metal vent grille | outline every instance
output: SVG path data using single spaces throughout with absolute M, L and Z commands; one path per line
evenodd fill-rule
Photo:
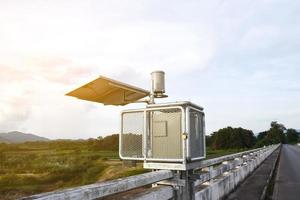
M 121 147 L 121 156 L 125 157 L 134 158 L 143 158 L 143 153 L 142 151 L 143 147 L 143 143 L 142 136 L 144 132 L 144 113 L 142 112 L 133 112 L 129 113 L 123 113 L 122 118 Z

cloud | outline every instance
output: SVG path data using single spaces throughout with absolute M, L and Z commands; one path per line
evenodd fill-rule
M 45 107 L 48 108 L 49 105 L 55 103 L 52 96 L 58 95 L 59 96 L 64 96 L 70 84 L 75 83 L 89 74 L 91 70 L 76 66 L 71 61 L 60 58 L 30 58 L 23 61 L 24 67 L 18 66 L 13 66 L 1 65 L 0 82 L 1 93 L 0 102 L 0 131 L 6 131 L 18 129 L 21 129 L 25 121 L 31 118 L 34 112 L 42 112 L 41 108 Z
M 207 133 L 230 123 L 259 131 L 269 126 L 269 120 L 275 118 L 282 119 L 289 126 L 297 126 L 296 122 L 299 104 L 299 57 L 299 2 L 291 1 L 215 1 L 211 2 L 199 1 L 165 1 L 92 1 L 85 2 L 76 0 L 71 4 L 67 1 L 33 1 L 25 2 L 11 1 L 0 4 L 0 87 L 2 95 L 0 97 L 0 129 L 9 131 L 15 129 L 24 130 L 55 138 L 64 137 L 68 138 L 91 137 L 118 131 L 119 107 L 106 107 L 64 96 L 65 93 L 101 75 L 105 75 L 118 80 L 149 89 L 151 71 L 159 69 L 166 71 L 168 101 L 189 99 L 203 105 L 207 112 Z
M 77 80 L 87 76 L 91 74 L 91 69 L 86 67 L 75 65 L 72 60 L 60 57 L 48 57 L 44 56 L 42 57 L 31 57 L 26 60 L 26 64 L 28 67 L 27 72 L 31 74 L 35 79 L 42 79 L 49 82 L 57 84 L 70 84 Z
M 9 130 L 13 130 L 21 126 L 19 125 L 30 116 L 30 109 L 27 107 L 28 103 L 24 97 L 16 97 L 18 98 L 9 99 L 5 99 L 1 98 L 0 105 L 0 132 Z

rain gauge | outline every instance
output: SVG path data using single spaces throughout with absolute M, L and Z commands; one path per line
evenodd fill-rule
M 84 100 L 100 103 L 107 105 L 124 106 L 128 104 L 139 102 L 145 102 L 145 107 L 138 109 L 129 109 L 121 112 L 121 123 L 119 139 L 119 154 L 121 159 L 126 160 L 144 161 L 144 168 L 153 169 L 187 170 L 192 169 L 195 164 L 206 156 L 205 147 L 205 122 L 203 109 L 202 107 L 188 101 L 165 103 L 155 103 L 155 98 L 166 98 L 165 89 L 165 73 L 162 71 L 155 71 L 151 73 L 151 80 L 152 86 L 150 91 L 130 85 L 102 76 L 66 94 L 75 97 Z

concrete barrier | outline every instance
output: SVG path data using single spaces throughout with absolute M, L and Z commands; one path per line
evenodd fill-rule
M 221 199 L 232 191 L 257 167 L 278 147 L 276 146 L 266 151 L 259 153 L 259 156 L 251 156 L 247 158 L 240 165 L 240 162 L 232 163 L 231 170 L 228 171 L 217 177 L 206 184 L 200 190 L 195 192 L 195 199 L 216 200 Z M 223 169 L 223 166 L 218 167 Z

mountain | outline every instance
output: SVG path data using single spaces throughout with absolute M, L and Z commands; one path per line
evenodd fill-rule
M 12 143 L 10 141 L 2 137 L 0 137 L 0 143 Z
M 43 137 L 41 137 L 33 134 L 18 132 L 19 131 L 14 131 L 12 132 L 4 133 L 0 133 L 0 144 L 1 142 L 8 143 L 20 143 L 30 141 L 47 141 L 50 139 Z

